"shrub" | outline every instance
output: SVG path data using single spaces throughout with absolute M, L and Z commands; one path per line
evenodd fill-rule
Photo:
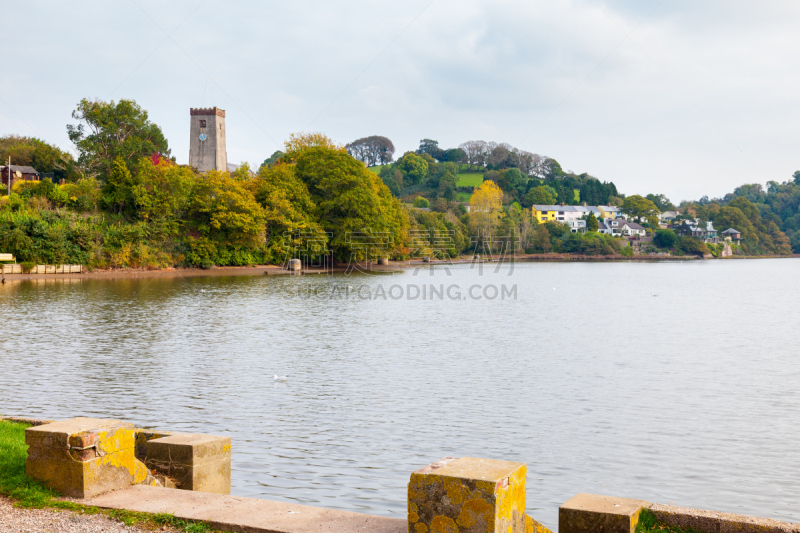
M 24 273 L 28 273 L 32 270 L 35 265 L 35 263 L 33 262 L 27 261 L 21 263 L 21 266 Z
M 655 234 L 653 241 L 655 245 L 661 248 L 672 248 L 677 240 L 677 234 L 673 230 L 667 229 L 658 229 Z
M 428 208 L 430 207 L 430 203 L 427 198 L 422 197 L 418 197 L 413 201 L 413 206 L 417 208 Z

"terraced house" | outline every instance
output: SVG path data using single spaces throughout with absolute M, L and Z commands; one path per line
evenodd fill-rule
M 573 233 L 582 232 L 586 231 L 586 221 L 582 218 L 592 213 L 599 220 L 613 220 L 618 219 L 622 216 L 618 207 L 608 206 L 584 206 L 548 205 L 533 205 L 532 212 L 539 222 L 560 222 L 568 225 Z

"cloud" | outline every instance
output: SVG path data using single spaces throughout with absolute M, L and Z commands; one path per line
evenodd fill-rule
M 37 39 L 2 42 L 6 74 L 0 82 L 0 133 L 37 134 L 54 143 L 64 142 L 70 112 L 82 97 L 134 98 L 149 111 L 152 119 L 162 126 L 179 161 L 188 159 L 188 108 L 206 105 L 206 85 L 210 103 L 227 109 L 229 160 L 260 164 L 292 133 L 306 128 L 324 132 L 342 143 L 373 133 L 391 137 L 400 152 L 415 148 L 420 138 L 436 138 L 446 147 L 474 138 L 508 142 L 558 159 L 565 168 L 592 173 L 630 193 L 662 192 L 676 200 L 704 195 L 719 196 L 743 182 L 787 179 L 800 166 L 793 143 L 798 133 L 798 42 L 799 4 L 784 2 L 577 0 L 550 2 L 539 0 L 410 0 L 406 2 L 224 2 L 220 0 L 164 2 L 152 0 L 115 4 L 81 0 L 67 5 L 60 2 L 15 3 L 5 9 L 9 19 L 37 28 Z

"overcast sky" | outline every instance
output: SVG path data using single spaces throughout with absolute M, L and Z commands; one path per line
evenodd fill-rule
M 34 135 L 72 150 L 64 128 L 80 98 L 135 99 L 162 128 L 179 163 L 188 163 L 189 107 L 217 106 L 226 110 L 229 162 L 247 161 L 256 167 L 294 131 L 321 131 L 342 144 L 367 135 L 385 135 L 394 141 L 398 155 L 416 148 L 421 138 L 432 138 L 449 148 L 471 139 L 502 142 L 557 159 L 564 168 L 613 181 L 626 194 L 666 193 L 673 201 L 724 194 L 744 182 L 786 181 L 800 165 L 800 2 L 789 0 L 597 0 L 529 0 L 277 1 L 189 0 L 3 1 L 0 41 L 0 134 Z

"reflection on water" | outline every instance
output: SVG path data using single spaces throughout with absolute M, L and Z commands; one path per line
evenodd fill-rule
M 405 516 L 405 485 L 412 470 L 445 456 L 473 456 L 522 461 L 528 464 L 528 510 L 551 528 L 557 525 L 557 506 L 578 492 L 604 493 L 800 521 L 796 414 L 798 410 L 798 263 L 792 259 L 651 264 L 523 264 L 497 274 L 461 266 L 449 269 L 374 276 L 237 277 L 16 281 L 0 286 L 0 350 L 0 413 L 60 418 L 81 415 L 122 418 L 147 427 L 231 435 L 233 439 L 233 493 L 392 516 Z M 371 299 L 329 297 L 334 284 L 356 293 L 384 285 L 517 285 L 517 299 Z M 274 382 L 273 374 L 289 376 L 287 382 Z

